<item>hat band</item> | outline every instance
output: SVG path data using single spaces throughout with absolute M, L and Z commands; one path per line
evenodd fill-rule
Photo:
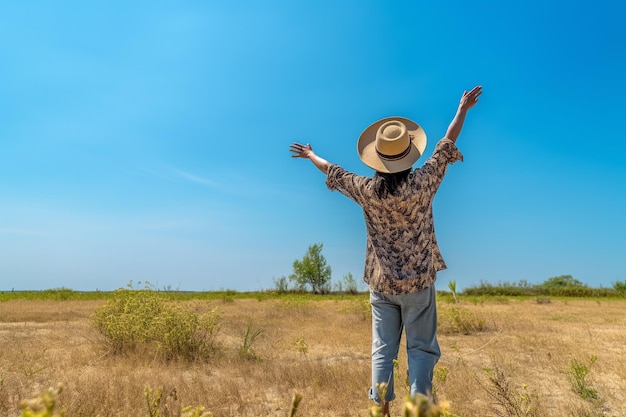
M 379 157 L 382 159 L 390 161 L 395 161 L 401 159 L 405 157 L 410 153 L 412 142 L 409 142 L 409 146 L 402 152 L 398 154 L 392 155 L 388 155 L 381 153 L 376 147 L 376 151 Z

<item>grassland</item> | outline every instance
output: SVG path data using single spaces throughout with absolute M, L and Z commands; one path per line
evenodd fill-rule
M 215 352 L 203 360 L 164 359 L 143 350 L 114 355 L 90 321 L 93 312 L 107 301 L 105 296 L 50 300 L 12 299 L 0 302 L 0 416 L 19 416 L 19 402 L 61 382 L 64 388 L 57 401 L 67 417 L 86 416 L 150 416 L 145 393 L 146 388 L 162 391 L 158 412 L 161 417 L 179 416 L 183 406 L 204 406 L 216 416 L 287 416 L 294 390 L 304 395 L 297 416 L 368 416 L 371 403 L 367 398 L 370 375 L 370 315 L 367 295 L 336 297 L 242 295 L 226 294 L 198 299 L 188 296 L 175 301 L 201 314 L 218 308 L 222 317 Z M 443 354 L 434 374 L 437 398 L 450 402 L 451 411 L 457 416 L 626 416 L 626 299 L 487 297 L 461 297 L 458 305 L 444 295 L 439 300 L 440 342 Z M 400 400 L 405 394 L 406 356 L 401 351 L 396 385 L 399 398 L 392 407 L 392 415 L 400 416 Z

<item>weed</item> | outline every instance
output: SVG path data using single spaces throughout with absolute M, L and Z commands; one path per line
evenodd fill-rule
M 387 388 L 388 388 L 388 384 L 383 382 L 384 383 L 377 383 L 376 386 L 376 390 L 377 388 L 379 398 L 383 399 L 386 398 Z M 382 415 L 382 411 L 380 405 L 375 405 L 370 408 L 370 416 L 373 417 L 381 417 Z
M 25 400 L 20 403 L 20 408 L 23 410 L 19 417 L 63 417 L 66 412 L 57 410 L 57 400 L 58 396 L 62 390 L 62 386 L 60 384 L 55 388 L 51 388 L 45 391 L 36 397 L 28 400 Z
M 289 415 L 289 417 L 294 417 L 297 411 L 299 405 L 302 399 L 302 395 L 295 391 L 292 399 L 292 403 Z
M 403 404 L 403 411 L 402 415 L 408 417 L 453 417 L 455 416 L 448 411 L 449 405 L 447 402 L 442 402 L 441 404 L 437 404 L 427 397 L 420 394 L 412 396 L 407 396 Z
M 489 375 L 490 386 L 486 387 L 480 384 L 495 402 L 493 406 L 494 412 L 501 417 L 533 417 L 538 416 L 539 402 L 538 394 L 534 391 L 530 392 L 525 384 L 520 388 L 513 387 L 509 379 L 500 367 L 496 366 L 493 369 L 489 368 L 484 369 Z
M 156 391 L 148 387 L 146 387 L 144 391 L 144 396 L 147 404 L 148 412 L 149 417 L 160 417 L 161 414 L 159 408 L 161 402 L 162 396 L 162 388 L 158 388 Z
M 434 383 L 432 385 L 432 392 L 433 398 L 438 399 L 440 395 L 440 392 L 443 392 L 443 388 L 445 384 L 448 379 L 449 372 L 449 368 L 443 365 L 437 364 L 434 369 L 433 372 Z
M 571 360 L 569 371 L 574 389 L 583 399 L 590 400 L 599 398 L 596 390 L 588 385 L 587 378 L 591 367 L 596 362 L 597 358 L 595 355 L 591 355 L 589 359 L 589 365 L 581 362 L 576 359 Z
M 448 411 L 449 405 L 446 401 L 440 404 L 436 404 L 432 399 L 421 394 L 417 394 L 415 395 L 407 395 L 404 400 L 403 405 L 402 416 L 407 417 L 453 417 L 455 416 Z M 370 408 L 370 417 L 382 417 L 382 410 L 380 405 L 375 405 Z M 387 387 L 387 383 L 381 383 L 376 385 L 380 398 L 385 398 Z
M 185 417 L 213 417 L 212 413 L 206 411 L 205 407 L 199 406 L 200 407 L 189 406 L 183 407 L 180 413 L 173 412 L 167 401 L 169 399 L 177 400 L 176 389 L 172 389 L 166 397 L 166 401 L 163 401 L 163 390 L 162 386 L 154 390 L 148 387 L 144 388 L 144 395 L 147 405 L 149 417 L 172 417 L 176 416 Z
M 453 296 L 455 304 L 459 302 L 458 298 L 457 297 L 456 290 L 457 284 L 455 280 L 453 281 L 449 281 L 448 286 Z
M 245 331 L 244 334 L 242 345 L 240 348 L 239 353 L 240 357 L 248 359 L 259 359 L 252 349 L 252 345 L 257 338 L 263 333 L 263 329 L 259 328 L 253 329 L 252 325 L 253 324 L 249 322 Z
M 400 378 L 399 362 L 396 358 L 391 361 L 393 362 L 394 374 L 396 380 L 399 381 L 401 377 Z M 402 381 L 404 384 L 405 388 L 409 391 L 410 391 L 410 382 L 408 372 L 408 370 L 407 370 L 404 381 Z
M 449 370 L 446 366 L 442 365 L 436 365 L 434 369 L 434 375 L 435 381 L 442 384 L 446 382 L 449 372 Z
M 298 338 L 295 342 L 296 349 L 305 357 L 308 352 L 308 345 L 306 341 L 302 338 Z

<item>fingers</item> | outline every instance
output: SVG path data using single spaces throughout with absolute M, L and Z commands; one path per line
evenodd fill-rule
M 462 98 L 466 98 L 472 100 L 477 98 L 482 92 L 482 86 L 476 86 L 468 92 L 467 90 L 464 90 L 462 97 Z
M 482 86 L 478 85 L 473 88 L 468 92 L 466 90 L 464 91 L 459 104 L 461 109 L 467 110 L 471 108 L 478 102 L 478 98 L 482 92 Z
M 311 145 L 309 144 L 304 145 L 297 142 L 296 142 L 291 145 L 290 144 L 290 149 L 298 150 L 299 151 L 303 151 L 309 149 L 311 149 Z
M 303 145 L 297 142 L 296 142 L 292 144 L 291 144 L 289 150 L 295 154 L 291 156 L 295 158 L 302 157 L 306 157 L 306 151 L 311 149 L 311 147 L 309 144 L 305 145 Z
M 305 146 L 297 142 L 290 145 L 290 151 L 295 152 L 299 152 L 297 153 L 303 152 L 306 148 Z
M 297 153 L 301 152 L 302 148 L 302 145 L 295 143 L 291 145 L 290 146 L 289 150 L 292 152 L 296 152 Z
M 475 86 L 473 89 L 468 92 L 464 91 L 463 98 L 462 100 L 466 103 L 467 107 L 468 108 L 472 106 L 478 102 L 478 98 L 482 93 L 482 86 Z
M 469 95 L 477 98 L 481 93 L 482 95 L 482 86 L 477 86 L 473 88 L 468 94 Z

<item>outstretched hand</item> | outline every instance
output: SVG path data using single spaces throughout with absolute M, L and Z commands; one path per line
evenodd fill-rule
M 310 144 L 303 145 L 299 143 L 296 142 L 291 145 L 289 150 L 294 154 L 290 155 L 294 158 L 304 158 L 309 159 L 311 155 L 313 152 L 312 148 Z
M 456 113 L 447 130 L 445 137 L 455 142 L 459 135 L 463 126 L 467 112 L 471 108 L 478 102 L 478 98 L 482 93 L 482 86 L 477 86 L 468 92 L 464 91 L 462 96 Z
M 315 154 L 310 144 L 304 145 L 296 142 L 289 146 L 293 158 L 300 158 L 309 159 L 313 164 L 316 167 L 325 174 L 327 173 L 329 168 L 331 164 L 327 161 L 319 156 Z
M 478 101 L 478 97 L 482 94 L 482 86 L 477 86 L 468 92 L 464 91 L 460 101 L 459 108 L 461 110 L 466 111 L 473 107 Z

